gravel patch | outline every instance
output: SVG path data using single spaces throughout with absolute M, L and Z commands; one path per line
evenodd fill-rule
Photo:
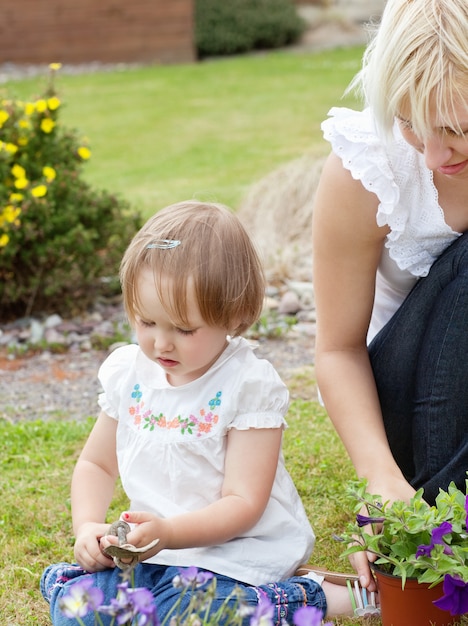
M 57 354 L 45 351 L 30 356 L 11 358 L 3 349 L 0 353 L 0 417 L 9 421 L 47 419 L 81 420 L 98 414 L 97 397 L 101 390 L 97 374 L 100 365 L 107 355 L 106 351 L 95 350 Z M 256 351 L 259 357 L 269 359 L 286 382 L 298 369 L 313 365 L 313 342 L 311 337 L 296 336 L 291 338 L 265 339 L 258 341 Z

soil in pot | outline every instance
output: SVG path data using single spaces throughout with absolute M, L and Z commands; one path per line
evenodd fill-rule
M 434 605 L 433 601 L 443 597 L 442 583 L 430 589 L 428 584 L 418 583 L 417 579 L 407 579 L 403 590 L 401 578 L 384 573 L 373 567 L 378 587 L 381 611 L 382 626 L 448 626 L 458 623 L 460 618 L 440 609 Z

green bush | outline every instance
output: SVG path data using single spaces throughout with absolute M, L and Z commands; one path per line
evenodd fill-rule
M 118 288 L 117 274 L 119 261 L 131 237 L 141 224 L 140 216 L 131 211 L 126 202 L 107 192 L 93 190 L 80 176 L 83 163 L 90 157 L 90 150 L 75 132 L 62 128 L 58 119 L 61 103 L 54 90 L 53 79 L 57 66 L 52 66 L 50 83 L 45 97 L 29 102 L 4 99 L 0 101 L 0 321 L 37 313 L 55 312 L 63 315 L 82 312 L 100 295 L 114 291 Z
M 269 49 L 281 47 L 296 42 L 306 28 L 306 22 L 297 14 L 296 9 L 290 0 L 195 0 L 195 43 L 197 51 L 199 57 L 228 55 L 250 51 L 256 49 Z

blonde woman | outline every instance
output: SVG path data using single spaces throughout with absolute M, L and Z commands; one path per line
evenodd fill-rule
M 407 499 L 421 486 L 428 502 L 433 502 L 440 486 L 445 489 L 452 480 L 464 490 L 468 458 L 468 186 L 468 3 L 464 0 L 388 0 L 379 27 L 364 56 L 363 67 L 351 86 L 360 89 L 366 103 L 363 111 L 335 108 L 323 125 L 324 135 L 333 148 L 324 169 L 315 201 L 313 224 L 314 273 L 317 313 L 316 374 L 323 401 L 357 471 L 369 480 L 369 491 L 390 500 Z M 374 589 L 366 561 L 355 562 L 363 584 Z

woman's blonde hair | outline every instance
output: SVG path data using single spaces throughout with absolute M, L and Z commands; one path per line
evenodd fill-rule
M 187 302 L 188 287 L 193 290 L 202 317 L 209 326 L 224 328 L 234 335 L 240 334 L 250 327 L 261 315 L 265 290 L 264 274 L 258 255 L 250 238 L 238 217 L 223 205 L 193 201 L 187 201 L 168 206 L 151 217 L 132 240 L 122 259 L 120 274 L 125 309 L 132 325 L 139 310 L 138 278 L 142 268 L 151 268 L 155 279 L 155 287 L 168 315 L 175 325 L 188 327 L 190 314 Z
M 409 112 L 411 124 L 416 135 L 422 138 L 431 134 L 430 109 L 434 105 L 443 124 L 460 133 L 461 129 L 454 110 L 455 106 L 465 105 L 468 113 L 468 0 L 388 0 L 378 30 L 365 52 L 361 71 L 352 82 L 351 88 L 356 88 L 362 93 L 365 101 L 373 110 L 378 127 L 386 136 L 390 135 L 395 117 L 402 114 L 402 110 Z

